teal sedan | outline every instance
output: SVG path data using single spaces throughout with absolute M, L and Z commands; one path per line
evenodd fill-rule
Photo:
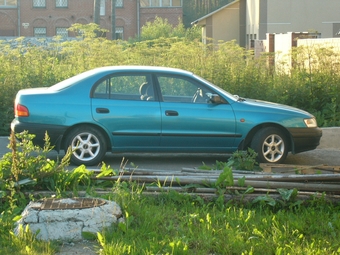
M 79 74 L 47 88 L 33 88 L 21 90 L 17 93 L 15 101 L 15 117 L 11 124 L 12 132 L 21 132 L 25 130 L 36 135 L 34 143 L 42 146 L 45 133 L 47 132 L 56 150 L 67 150 L 70 146 L 72 150 L 71 162 L 75 164 L 95 165 L 100 163 L 107 152 L 174 152 L 197 153 L 231 153 L 237 150 L 244 150 L 250 147 L 258 154 L 258 161 L 266 163 L 283 163 L 288 152 L 295 153 L 316 149 L 323 134 L 313 115 L 302 110 L 284 105 L 239 97 L 231 94 L 191 72 L 173 68 L 146 66 L 113 66 L 98 68 Z

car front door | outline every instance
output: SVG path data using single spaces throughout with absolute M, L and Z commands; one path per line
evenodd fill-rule
M 158 147 L 160 142 L 161 125 L 160 108 L 159 102 L 155 100 L 152 80 L 150 74 L 132 73 L 123 73 L 106 77 L 95 84 L 91 93 L 92 99 L 92 113 L 94 120 L 98 122 L 110 132 L 113 143 L 113 150 L 117 150 L 121 151 L 128 150 L 135 150 Z
M 207 95 L 214 92 L 198 81 L 187 77 L 166 75 L 157 75 L 157 81 L 162 95 L 161 106 L 162 131 L 161 136 L 161 148 L 172 150 L 193 151 L 197 152 L 201 151 L 212 152 L 230 151 L 235 149 L 235 117 L 231 105 L 226 102 L 222 103 L 212 103 Z

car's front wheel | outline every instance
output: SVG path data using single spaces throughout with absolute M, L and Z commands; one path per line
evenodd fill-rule
M 279 129 L 274 127 L 267 127 L 258 131 L 253 138 L 250 146 L 258 155 L 258 161 L 262 163 L 282 163 L 286 159 L 288 152 L 288 144 L 287 139 L 283 132 Z
M 66 145 L 65 152 L 70 146 L 72 152 L 70 160 L 73 164 L 78 165 L 84 164 L 89 166 L 91 165 L 95 165 L 101 162 L 106 152 L 106 143 L 104 137 L 100 131 L 93 127 L 80 126 L 72 130 L 68 135 L 66 139 Z

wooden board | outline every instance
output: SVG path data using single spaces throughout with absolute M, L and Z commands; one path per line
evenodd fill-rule
M 263 172 L 272 173 L 285 173 L 306 174 L 317 174 L 328 173 L 326 174 L 335 173 L 339 173 L 340 171 L 340 166 L 336 166 L 318 165 L 314 166 L 306 165 L 298 165 L 282 164 L 278 164 L 260 163 L 260 166 L 263 170 Z

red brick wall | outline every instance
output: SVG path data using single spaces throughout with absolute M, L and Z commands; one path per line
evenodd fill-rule
M 80 23 L 85 24 L 93 22 L 94 0 L 68 0 L 68 8 L 55 8 L 55 0 L 46 0 L 46 8 L 33 8 L 33 0 L 18 0 L 20 3 L 20 24 L 29 22 L 29 26 L 26 30 L 22 25 L 20 26 L 21 36 L 29 37 L 34 36 L 34 27 L 46 27 L 47 34 L 48 38 L 56 35 L 56 27 L 69 27 L 75 23 Z M 138 27 L 140 28 L 148 21 L 152 21 L 158 16 L 167 19 L 170 24 L 177 25 L 179 18 L 182 19 L 182 8 L 139 8 L 137 5 L 137 0 L 123 0 L 123 8 L 116 7 L 116 27 L 123 27 L 124 31 L 124 39 L 135 37 L 138 33 Z M 0 8 L 0 37 L 2 31 L 15 31 L 15 36 L 18 36 L 18 26 L 17 9 Z M 107 38 L 111 38 L 111 0 L 106 0 L 105 15 L 100 17 L 100 26 L 110 31 L 107 34 Z M 70 32 L 69 36 L 73 36 Z M 139 15 L 137 14 L 139 9 Z M 139 26 L 138 24 L 139 17 Z
M 131 37 L 135 37 L 138 33 L 137 25 L 138 21 L 137 22 L 138 17 L 137 13 L 138 9 L 136 0 L 123 0 L 123 7 L 117 7 L 115 15 L 116 15 L 116 27 L 123 27 L 124 31 L 124 39 L 127 39 Z M 109 30 L 106 37 L 111 38 L 111 0 L 106 0 L 105 12 L 105 16 L 100 16 L 100 27 Z M 93 13 L 93 5 L 91 10 Z M 91 3 L 94 0 L 90 0 Z
M 88 23 L 93 22 L 93 1 L 89 0 L 68 0 L 68 8 L 55 8 L 55 0 L 46 0 L 46 8 L 34 8 L 31 0 L 22 0 L 21 3 L 21 23 L 28 23 L 30 24 L 28 29 L 22 29 L 21 36 L 34 36 L 34 27 L 46 27 L 48 37 L 55 36 L 56 27 L 69 27 L 75 23 Z
M 7 9 L 0 9 L 0 36 L 18 36 L 17 29 L 18 31 L 18 21 L 17 16 L 18 10 L 14 8 L 11 8 Z
M 140 9 L 141 17 L 141 24 L 145 24 L 146 22 L 150 22 L 154 21 L 156 17 L 162 17 L 163 19 L 167 19 L 169 23 L 175 25 L 173 26 L 177 26 L 179 22 L 179 18 L 181 21 L 183 16 L 182 8 L 142 8 Z

